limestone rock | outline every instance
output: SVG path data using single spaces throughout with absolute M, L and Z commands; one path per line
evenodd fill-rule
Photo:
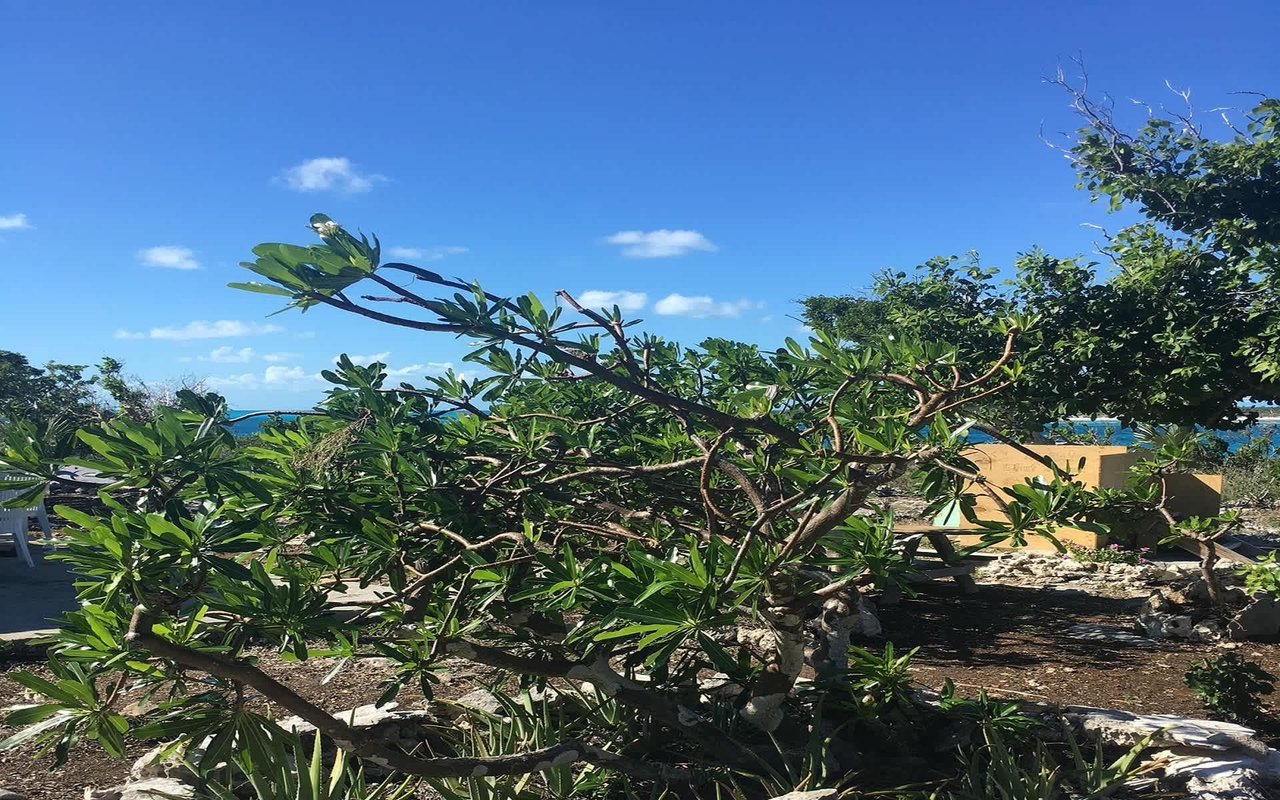
M 143 781 L 126 784 L 120 788 L 119 800 L 195 800 L 196 796 L 194 787 L 186 782 L 171 778 L 153 778 Z
M 1238 613 L 1228 626 L 1231 637 L 1237 639 L 1269 639 L 1280 635 L 1280 603 L 1268 595 L 1261 595 L 1256 597 Z
M 489 691 L 485 689 L 476 689 L 454 700 L 455 704 L 471 710 L 477 711 L 501 718 L 506 716 L 506 710 L 500 701 Z
M 399 703 L 391 702 L 379 707 L 373 704 L 362 705 L 349 710 L 338 712 L 332 716 L 356 728 L 367 728 L 376 726 L 384 722 L 396 718 Z M 312 724 L 297 716 L 293 716 L 276 721 L 278 725 L 288 731 L 301 734 L 309 734 L 316 732 L 316 727 Z
M 1235 750 L 1257 754 L 1266 754 L 1269 750 L 1253 729 L 1233 723 L 1160 714 L 1139 714 L 1123 711 L 1074 706 L 1066 709 L 1066 718 L 1085 732 L 1101 736 L 1105 741 L 1123 746 L 1133 745 L 1148 735 L 1159 732 L 1153 741 L 1155 745 L 1188 747 L 1202 750 L 1219 751 Z
M 1271 749 L 1265 756 L 1199 755 L 1165 751 L 1154 756 L 1164 762 L 1163 772 L 1166 779 L 1186 778 L 1186 791 L 1198 800 L 1265 800 L 1274 796 L 1269 787 L 1274 787 L 1280 774 L 1279 769 L 1280 752 Z
M 0 800 L 27 800 L 26 796 L 16 791 L 7 789 L 0 788 Z
M 1193 630 L 1193 639 L 1199 641 L 1212 641 L 1220 638 L 1223 634 L 1222 626 L 1215 620 L 1209 619 L 1196 624 Z

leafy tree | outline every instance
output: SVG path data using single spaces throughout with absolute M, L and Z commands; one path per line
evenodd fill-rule
M 880 275 L 869 297 L 811 297 L 802 301 L 806 322 L 860 344 L 878 336 L 887 324 L 933 340 L 952 342 L 965 354 L 984 359 L 998 356 L 1000 342 L 986 321 L 1016 312 L 1036 320 L 1035 330 L 1020 340 L 1023 379 L 989 414 L 1017 426 L 1008 409 L 1032 415 L 1037 426 L 1069 414 L 1114 415 L 1124 420 L 1228 427 L 1248 422 L 1258 411 L 1249 401 L 1280 402 L 1280 137 L 1280 100 L 1264 98 L 1221 141 L 1211 137 L 1188 115 L 1165 118 L 1154 115 L 1133 134 L 1116 124 L 1109 105 L 1093 102 L 1060 79 L 1085 123 L 1069 153 L 1083 188 L 1115 210 L 1132 206 L 1144 219 L 1109 238 L 1105 251 L 1110 269 L 1076 259 L 1056 259 L 1034 251 L 1017 259 L 1013 281 L 1003 284 L 973 261 L 961 271 L 952 259 L 933 259 L 912 275 L 891 272 Z
M 95 378 L 85 376 L 86 366 L 49 362 L 42 368 L 32 366 L 26 356 L 12 351 L 0 351 L 0 430 L 22 420 L 38 428 L 45 429 L 51 422 L 61 419 L 74 427 L 85 422 L 96 413 L 95 392 Z
M 80 609 L 67 615 L 50 657 L 55 679 L 16 678 L 46 699 L 9 718 L 59 754 L 86 737 L 119 754 L 127 736 L 207 738 L 203 762 L 216 765 L 244 747 L 269 760 L 279 729 L 253 709 L 254 692 L 304 718 L 353 755 L 413 776 L 491 782 L 526 773 L 576 786 L 594 769 L 642 783 L 758 782 L 790 771 L 791 752 L 823 742 L 819 762 L 839 780 L 907 742 L 922 746 L 943 729 L 903 689 L 905 659 L 887 651 L 881 660 L 850 647 L 870 593 L 904 580 L 910 569 L 894 537 L 892 513 L 872 502 L 877 486 L 915 472 L 936 506 L 956 502 L 976 474 L 961 454 L 966 406 L 1007 388 L 1018 373 L 1010 352 L 1025 322 L 1007 319 L 1001 357 L 983 366 L 959 361 L 955 348 L 901 338 L 853 351 L 826 334 L 773 351 L 714 338 L 693 349 L 634 330 L 618 309 L 591 309 L 563 291 L 551 307 L 532 295 L 505 298 L 405 263 L 381 263 L 379 246 L 318 215 L 311 220 L 321 245 L 260 244 L 246 267 L 270 281 L 237 286 L 286 299 L 290 308 L 323 307 L 414 330 L 467 337 L 483 377 L 440 376 L 421 386 L 388 384 L 384 365 L 357 366 L 344 356 L 325 377 L 333 386 L 315 415 L 240 444 L 228 433 L 223 399 L 184 391 L 179 409 L 161 408 L 147 421 L 120 417 L 79 433 L 95 468 L 131 494 L 99 517 L 60 508 L 72 524 L 66 558 L 79 576 Z M 267 642 L 292 658 L 384 659 L 394 667 L 382 703 L 411 687 L 428 695 L 450 659 L 463 659 L 501 683 L 572 685 L 586 697 L 536 736 L 475 736 L 441 730 L 429 748 L 407 753 L 361 733 L 320 707 L 321 700 L 266 674 L 246 647 Z M 1075 484 L 1062 480 L 996 493 L 1012 521 L 987 524 L 990 538 L 1023 540 L 1089 514 L 1094 498 Z M 0 462 L 38 485 L 49 473 L 38 455 L 10 448 Z M 338 587 L 379 585 L 380 599 L 340 618 Z M 400 285 L 405 277 L 452 295 L 434 299 Z M 147 712 L 135 720 L 120 709 L 145 697 Z M 710 672 L 722 673 L 728 686 L 707 686 Z M 798 680 L 806 665 L 816 672 L 814 684 Z

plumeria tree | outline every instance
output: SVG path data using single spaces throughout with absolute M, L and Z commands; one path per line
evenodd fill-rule
M 907 697 L 849 660 L 867 596 L 906 578 L 912 570 L 895 535 L 892 513 L 874 502 L 876 488 L 914 472 L 937 505 L 957 501 L 966 485 L 995 494 L 963 457 L 967 407 L 995 396 L 1017 380 L 1016 346 L 1025 321 L 995 320 L 1005 342 L 992 363 L 968 364 L 952 347 L 891 337 L 851 350 L 825 334 L 772 351 L 717 338 L 690 348 L 641 332 L 615 308 L 589 308 L 564 291 L 550 305 L 531 295 L 504 297 L 410 264 L 382 261 L 378 243 L 316 214 L 317 245 L 263 244 L 245 266 L 265 280 L 235 287 L 285 299 L 287 308 L 340 312 L 407 329 L 466 338 L 478 376 L 447 375 L 391 386 L 384 365 L 338 361 L 327 397 L 299 426 L 268 430 L 247 445 L 232 439 L 221 397 L 185 392 L 182 409 L 162 409 L 148 422 L 119 419 L 79 434 L 95 456 L 85 462 L 112 480 L 102 516 L 61 509 L 72 525 L 66 557 L 79 576 L 80 610 L 68 615 L 50 655 L 57 679 L 20 678 L 48 699 L 14 716 L 61 753 L 85 736 L 118 753 L 126 736 L 205 738 L 206 760 L 269 740 L 275 727 L 250 702 L 260 696 L 311 723 L 345 751 L 400 772 L 437 779 L 603 769 L 631 780 L 694 785 L 708 774 L 768 774 L 781 744 L 831 736 L 845 743 L 828 749 L 845 774 L 884 742 L 877 716 Z M 250 649 L 265 642 L 292 658 L 388 659 L 394 668 L 380 703 L 411 686 L 429 695 L 440 671 L 458 660 L 524 685 L 547 682 L 591 694 L 590 710 L 557 727 L 558 740 L 508 752 L 483 752 L 447 735 L 429 752 L 400 750 L 354 729 L 314 697 L 265 672 Z M 1011 522 L 990 523 L 989 536 L 1024 538 L 1087 512 L 1091 499 L 1066 481 L 999 494 Z M 10 447 L 4 464 L 37 489 L 54 474 L 38 454 Z M 376 587 L 377 599 L 351 611 L 342 591 L 355 585 Z

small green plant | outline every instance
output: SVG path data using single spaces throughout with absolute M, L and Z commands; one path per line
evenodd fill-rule
M 1255 663 L 1241 658 L 1237 653 L 1229 652 L 1213 660 L 1205 659 L 1202 665 L 1193 667 L 1185 674 L 1185 682 L 1211 711 L 1231 721 L 1244 722 L 1256 719 L 1260 716 L 1260 695 L 1272 693 L 1276 677 Z
M 1113 761 L 1107 762 L 1099 740 L 1095 740 L 1091 757 L 1087 756 L 1078 743 L 1069 725 L 1064 725 L 1071 758 L 1070 781 L 1080 794 L 1088 798 L 1108 797 L 1130 780 L 1144 773 L 1157 769 L 1157 765 L 1140 763 L 1139 758 L 1151 745 L 1160 731 L 1153 732 L 1134 744 L 1130 749 Z
M 463 707 L 467 732 L 460 742 L 460 750 L 470 756 L 502 756 L 550 746 L 582 724 L 584 718 L 602 718 L 616 713 L 616 703 L 593 693 L 543 691 L 538 694 L 526 688 L 513 697 L 495 688 L 488 691 L 498 707 L 494 713 Z M 442 800 L 563 800 L 597 796 L 611 779 L 611 772 L 591 766 L 569 765 L 552 766 L 534 774 L 479 776 L 464 778 L 428 778 L 425 782 Z
M 1246 589 L 1250 594 L 1259 594 L 1264 593 L 1273 597 L 1280 597 L 1280 563 L 1277 559 L 1277 551 L 1272 551 L 1252 564 L 1243 566 L 1238 569 L 1238 574 L 1244 578 Z
M 364 772 L 344 750 L 336 749 L 327 767 L 320 734 L 314 734 L 309 745 L 301 734 L 280 732 L 258 748 L 244 748 L 237 751 L 231 760 L 233 765 L 203 776 L 205 796 L 215 800 L 238 800 L 245 797 L 254 800 L 412 800 L 417 781 L 413 779 L 388 779 L 373 786 L 367 781 Z
M 1023 712 L 1021 704 L 1015 701 L 1004 701 L 990 698 L 984 689 L 976 698 L 965 698 L 957 695 L 954 683 L 948 677 L 941 688 L 940 707 L 950 716 L 974 721 L 978 727 L 984 730 L 991 729 L 1000 735 L 1019 740 L 1029 740 L 1042 724 L 1035 718 Z
M 1030 748 L 997 727 L 983 727 L 979 746 L 961 750 L 960 759 L 963 770 L 955 786 L 931 796 L 948 800 L 1066 800 L 1070 798 L 1097 800 L 1111 796 L 1127 782 L 1155 767 L 1140 763 L 1140 757 L 1150 746 L 1155 734 L 1145 737 L 1113 761 L 1107 761 L 1101 747 L 1095 742 L 1090 755 L 1085 753 L 1067 725 L 1067 756 L 1056 755 L 1042 739 L 1036 739 Z
M 881 710 L 894 705 L 911 703 L 909 693 L 912 686 L 910 674 L 910 662 L 920 648 L 914 648 L 901 655 L 896 655 L 892 642 L 887 642 L 882 653 L 877 654 L 858 647 L 851 647 L 848 674 L 849 685 L 856 698 L 860 696 L 862 704 Z
M 1135 550 L 1123 547 L 1115 543 L 1110 544 L 1104 547 L 1092 548 L 1077 544 L 1067 543 L 1061 557 L 1070 558 L 1081 563 L 1114 563 L 1134 565 L 1147 564 L 1147 557 L 1151 548 L 1143 547 Z
M 960 757 L 963 770 L 957 789 L 946 796 L 956 800 L 1055 800 L 1063 796 L 1060 769 L 1042 742 L 1037 741 L 1032 753 L 1021 757 L 1009 741 L 995 729 L 985 728 L 982 732 L 982 746 L 962 752 Z

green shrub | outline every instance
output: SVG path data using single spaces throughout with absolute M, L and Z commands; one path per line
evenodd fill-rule
M 1265 507 L 1273 507 L 1280 503 L 1280 455 L 1269 438 L 1258 437 L 1248 441 L 1225 459 L 1223 465 L 1223 500 L 1228 503 Z
M 1275 677 L 1256 663 L 1245 660 L 1235 653 L 1229 652 L 1212 661 L 1205 659 L 1203 665 L 1192 667 L 1185 675 L 1186 683 L 1212 712 L 1232 721 L 1243 722 L 1255 719 L 1259 716 L 1260 695 L 1269 694 L 1273 691 Z

